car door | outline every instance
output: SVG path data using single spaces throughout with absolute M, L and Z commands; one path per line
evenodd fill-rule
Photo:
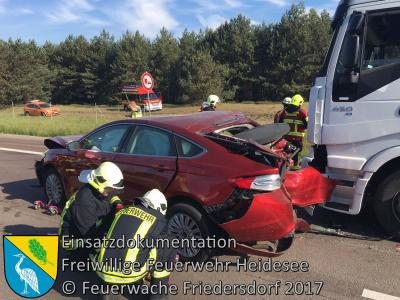
M 90 169 L 94 169 L 104 161 L 113 161 L 115 154 L 119 152 L 122 148 L 122 146 L 132 126 L 128 124 L 113 124 L 115 125 L 106 126 L 92 132 L 80 140 L 78 149 L 71 151 L 70 155 L 64 162 L 65 177 L 68 182 L 67 186 L 71 188 L 70 194 L 81 186 L 81 184 L 78 180 L 78 176 L 82 170 Z
M 32 109 L 30 114 L 34 116 L 39 116 L 40 114 L 39 106 L 35 104 L 32 104 Z
M 171 133 L 163 129 L 146 125 L 138 125 L 128 138 L 121 153 L 117 153 L 114 158 L 114 162 L 120 167 L 124 175 L 125 187 L 124 200 L 128 201 L 135 197 L 142 196 L 149 190 L 156 188 L 163 192 L 174 178 L 177 168 L 177 156 L 175 143 Z

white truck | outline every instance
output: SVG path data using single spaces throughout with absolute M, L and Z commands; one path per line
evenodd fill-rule
M 365 0 L 342 0 L 335 13 L 332 23 L 333 34 L 331 43 L 323 65 L 310 93 L 308 141 L 315 144 L 313 163 L 329 177 L 337 180 L 338 184 L 329 200 L 323 205 L 328 209 L 354 215 L 359 213 L 364 206 L 372 207 L 380 223 L 387 232 L 400 236 L 400 1 L 386 0 L 379 1 Z

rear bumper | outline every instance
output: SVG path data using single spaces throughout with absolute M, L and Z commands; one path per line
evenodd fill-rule
M 290 201 L 286 193 L 283 192 L 281 188 L 272 192 L 261 194 L 256 194 L 253 199 L 251 205 L 246 213 L 243 217 L 220 225 L 232 238 L 241 243 L 259 241 L 272 241 L 279 240 L 293 233 L 296 229 L 297 219 Z

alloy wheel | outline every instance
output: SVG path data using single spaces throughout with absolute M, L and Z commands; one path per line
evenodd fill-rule
M 192 238 L 197 239 L 201 239 L 202 237 L 201 231 L 198 225 L 189 215 L 181 213 L 177 213 L 172 215 L 168 222 L 168 230 L 170 234 L 174 236 L 174 238 L 183 239 L 187 239 L 191 240 Z M 194 257 L 199 253 L 201 249 L 197 248 L 192 245 L 188 245 L 187 247 L 180 249 L 181 255 L 189 258 Z

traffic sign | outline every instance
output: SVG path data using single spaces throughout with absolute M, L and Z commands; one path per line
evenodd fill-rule
M 154 84 L 154 80 L 150 73 L 146 72 L 144 72 L 141 76 L 141 81 L 142 85 L 145 89 L 150 90 L 153 88 Z

